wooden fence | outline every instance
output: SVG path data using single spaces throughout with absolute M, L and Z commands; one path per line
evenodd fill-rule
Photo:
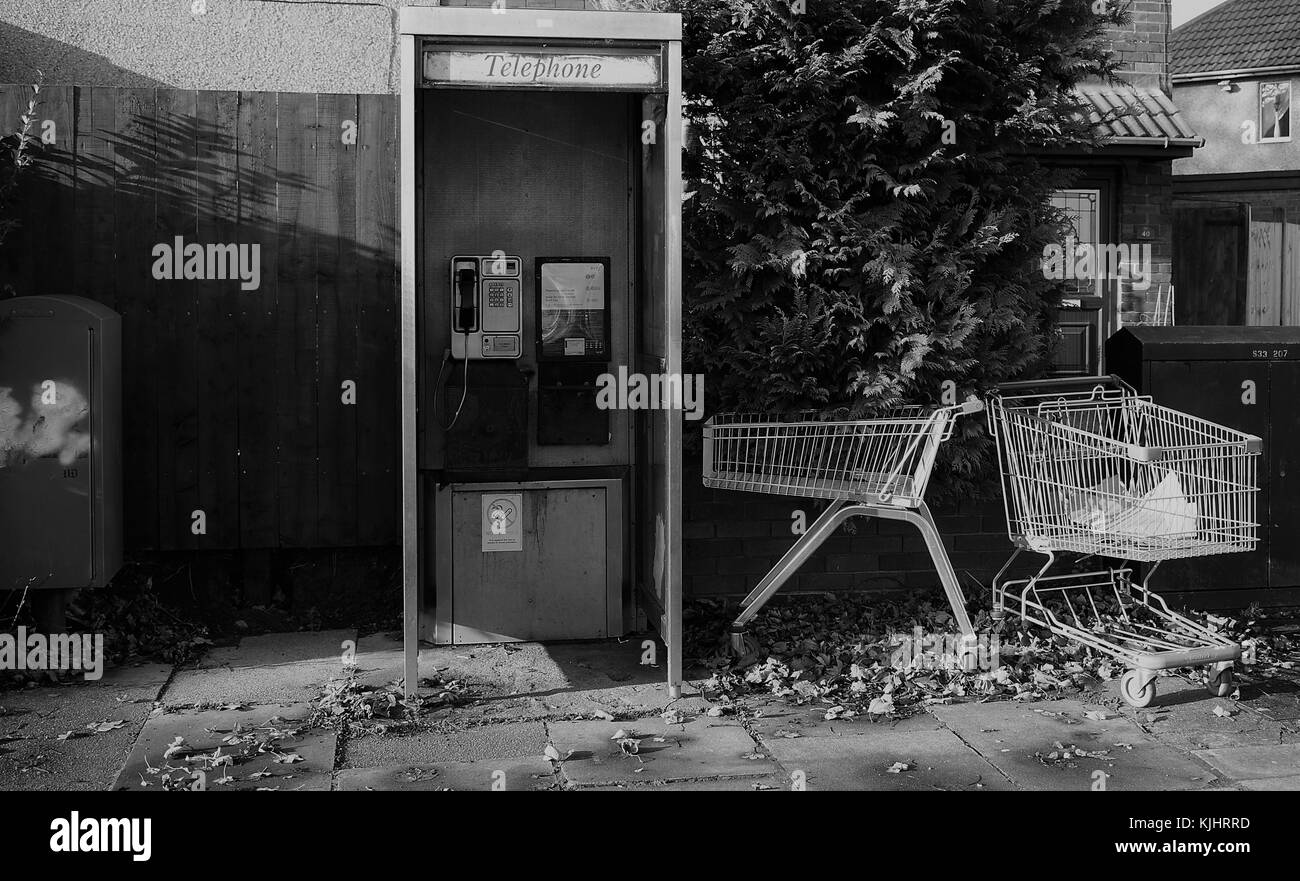
M 76 294 L 105 303 L 123 315 L 127 547 L 133 549 L 309 548 L 395 544 L 398 501 L 396 285 L 396 101 L 391 96 L 48 87 L 41 91 L 32 133 L 45 141 L 10 213 L 22 224 L 0 247 L 1 295 Z M 155 279 L 156 245 L 177 243 L 259 245 L 261 275 L 255 289 L 235 278 Z M 12 133 L 31 88 L 0 85 L 0 124 Z M 196 510 L 206 517 L 206 535 L 193 531 Z
M 1300 325 L 1300 224 L 1280 211 L 1253 211 L 1249 227 L 1249 266 L 1247 286 L 1247 325 Z
M 1253 209 L 1245 203 L 1184 200 L 1175 207 L 1175 311 L 1178 324 L 1254 326 L 1300 325 L 1300 222 L 1280 209 Z

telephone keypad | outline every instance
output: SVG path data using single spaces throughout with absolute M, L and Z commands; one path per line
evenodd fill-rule
M 487 307 L 492 308 L 515 308 L 515 294 L 512 287 L 503 282 L 487 282 Z

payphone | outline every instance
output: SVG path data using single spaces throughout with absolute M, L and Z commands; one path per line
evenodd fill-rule
M 407 685 L 413 691 L 418 641 L 460 643 L 616 637 L 635 629 L 639 612 L 665 638 L 670 686 L 680 683 L 680 411 L 611 409 L 598 391 L 611 374 L 680 372 L 680 124 L 680 70 L 681 16 L 653 13 L 408 6 L 400 11 L 402 88 L 403 525 Z
M 458 256 L 451 259 L 451 357 L 459 359 L 519 358 L 522 351 L 521 335 L 522 293 L 521 289 L 520 258 L 499 253 L 494 255 Z

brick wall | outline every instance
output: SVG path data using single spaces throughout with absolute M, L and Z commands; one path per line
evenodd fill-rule
M 1170 90 L 1168 75 L 1168 33 L 1170 22 L 1170 0 L 1128 0 L 1129 18 L 1128 24 L 1111 29 L 1112 47 L 1119 61 L 1121 77 L 1135 84 L 1160 86 L 1168 94 Z
M 688 596 L 743 596 L 799 537 L 792 532 L 793 511 L 803 510 L 809 527 L 826 505 L 824 501 L 705 489 L 701 483 L 698 456 L 687 453 L 684 480 L 683 564 Z M 907 523 L 856 517 L 834 535 L 801 568 L 782 591 L 896 590 L 939 587 L 939 580 L 921 534 Z M 1001 501 L 964 503 L 953 508 L 933 511 L 944 545 L 970 600 L 978 589 L 963 573 L 963 569 L 986 586 L 1011 553 Z
M 1146 290 L 1132 290 L 1126 282 L 1122 284 L 1121 309 L 1126 312 L 1149 312 L 1155 310 L 1155 300 L 1160 286 L 1170 284 L 1172 277 L 1173 221 L 1172 203 L 1173 195 L 1173 179 L 1170 161 L 1127 161 L 1122 166 L 1118 196 L 1119 218 L 1118 241 L 1133 244 L 1151 244 L 1152 277 Z M 1144 229 L 1149 230 L 1150 238 L 1141 236 Z

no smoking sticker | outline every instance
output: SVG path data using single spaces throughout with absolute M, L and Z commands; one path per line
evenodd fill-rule
M 522 526 L 521 522 L 522 494 L 505 494 L 483 493 L 481 497 L 482 518 L 481 523 L 483 552 L 522 551 Z

